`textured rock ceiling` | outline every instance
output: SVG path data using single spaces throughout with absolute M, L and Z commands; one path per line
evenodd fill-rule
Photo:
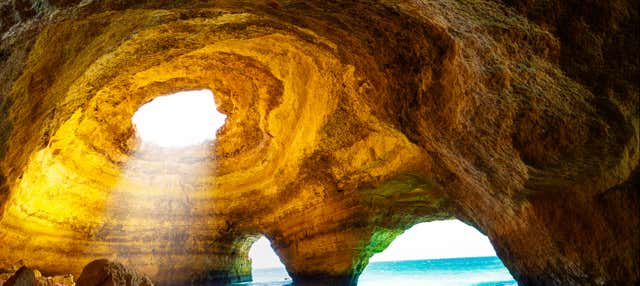
M 638 163 L 640 155 L 638 0 L 577 1 L 425 1 L 250 1 L 0 0 L 0 267 L 20 260 L 47 273 L 79 273 L 84 265 L 97 258 L 107 258 L 129 264 L 163 286 L 243 280 L 250 276 L 249 247 L 261 233 L 269 237 L 292 277 L 301 284 L 352 285 L 372 254 L 382 250 L 397 235 L 415 223 L 455 217 L 475 226 L 489 237 L 501 259 L 521 285 L 626 285 L 640 280 L 640 200 Z M 130 119 L 138 108 L 155 97 L 179 90 L 210 89 L 227 120 L 214 143 L 182 150 L 142 149 Z

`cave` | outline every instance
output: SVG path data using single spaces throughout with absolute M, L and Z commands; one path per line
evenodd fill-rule
M 91 0 L 0 0 L 0 270 L 19 262 L 46 275 L 81 275 L 85 265 L 108 265 L 98 259 L 118 262 L 150 278 L 155 285 L 218 285 L 251 280 L 250 246 L 262 235 L 268 237 L 295 285 L 353 286 L 373 255 L 382 251 L 405 230 L 418 223 L 456 218 L 488 236 L 497 254 L 519 285 L 634 285 L 640 281 L 640 141 L 639 2 L 635 0 L 542 1 L 516 0 L 371 1 L 269 0 L 171 1 Z M 222 121 L 211 138 L 177 148 L 144 143 L 131 119 L 146 104 L 171 94 L 207 90 Z

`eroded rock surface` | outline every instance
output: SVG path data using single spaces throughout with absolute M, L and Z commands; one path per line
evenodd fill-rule
M 42 275 L 38 269 L 31 269 L 23 265 L 22 260 L 19 263 L 7 268 L 0 268 L 0 286 L 8 286 L 10 281 L 12 284 L 17 285 L 16 283 L 22 283 L 19 285 L 47 286 L 75 286 L 75 281 L 73 275 L 68 274 L 64 275 L 46 276 Z
M 34 271 L 24 266 L 20 267 L 10 278 L 1 285 L 7 286 L 38 286 L 36 276 Z
M 136 272 L 136 271 L 126 267 L 120 263 L 109 261 L 105 259 L 100 259 L 91 262 L 84 267 L 78 279 L 77 284 L 79 286 L 116 286 L 120 285 L 133 286 L 153 286 L 153 285 L 149 278 Z
M 545 1 L 422 1 L 137 1 L 17 0 L 0 2 L 0 258 L 0 267 L 21 259 L 46 273 L 80 273 L 85 264 L 102 257 L 127 264 L 161 285 L 209 284 L 250 280 L 249 247 L 261 233 L 269 237 L 294 280 L 301 284 L 353 285 L 371 255 L 384 249 L 397 235 L 415 223 L 457 217 L 488 235 L 505 265 L 521 285 L 628 285 L 640 281 L 640 196 L 638 164 L 640 149 L 638 0 Z M 155 97 L 177 91 L 210 88 L 227 120 L 214 142 L 181 150 L 146 147 L 136 137 L 130 118 L 141 105 Z

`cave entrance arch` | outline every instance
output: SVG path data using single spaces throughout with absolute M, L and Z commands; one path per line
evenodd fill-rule
M 400 285 L 517 285 L 515 281 L 496 254 L 488 238 L 474 228 L 458 220 L 447 220 L 417 224 L 400 235 L 383 251 L 371 257 L 368 265 L 359 277 L 358 286 Z
M 257 241 L 252 244 L 249 252 L 249 256 L 251 260 L 252 278 L 253 282 L 260 283 L 271 283 L 281 281 L 291 281 L 291 279 L 279 257 L 271 246 L 271 242 L 265 236 L 261 236 Z

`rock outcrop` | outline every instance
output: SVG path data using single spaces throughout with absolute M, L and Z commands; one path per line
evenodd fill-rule
M 20 267 L 10 278 L 1 285 L 8 286 L 38 286 L 36 276 L 34 271 L 24 266 Z
M 18 285 L 41 286 L 75 286 L 75 281 L 73 276 L 69 274 L 65 275 L 43 276 L 38 270 L 29 268 L 21 264 L 15 265 L 8 268 L 0 269 L 0 286 Z
M 78 279 L 77 284 L 79 286 L 116 286 L 120 285 L 133 286 L 153 286 L 153 284 L 148 277 L 138 273 L 134 270 L 130 269 L 119 263 L 109 261 L 105 259 L 100 259 L 91 262 L 84 267 Z
M 354 285 L 371 255 L 384 249 L 399 233 L 416 223 L 456 217 L 487 234 L 503 262 L 521 285 L 631 285 L 640 281 L 640 146 L 638 0 L 541 1 L 510 0 L 248 1 L 13 0 L 0 3 L 0 267 L 21 259 L 44 273 L 79 273 L 87 263 L 99 258 L 119 261 L 150 277 L 158 285 L 211 284 L 250 280 L 249 247 L 262 234 L 268 237 L 297 284 Z M 220 111 L 228 117 L 215 142 L 180 150 L 141 147 L 130 118 L 141 105 L 155 97 L 180 90 L 212 89 Z

